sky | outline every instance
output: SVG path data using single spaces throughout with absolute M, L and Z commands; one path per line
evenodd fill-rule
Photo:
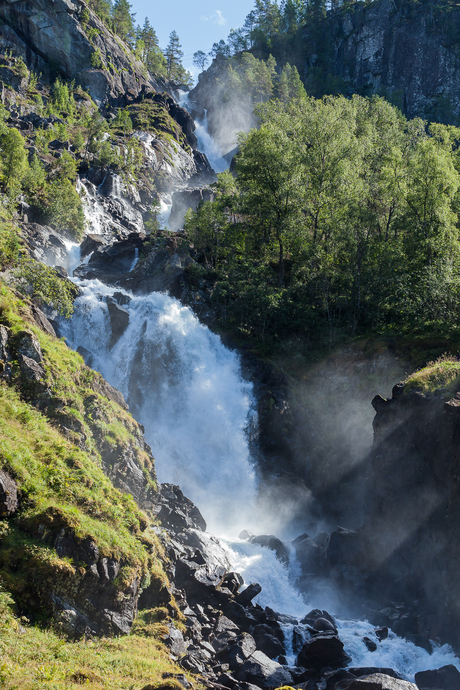
M 164 0 L 160 2 L 153 2 L 149 0 L 130 0 L 132 7 L 132 12 L 136 13 L 135 22 L 142 25 L 146 16 L 157 33 L 161 49 L 165 48 L 169 41 L 169 35 L 174 29 L 178 34 L 184 55 L 183 62 L 184 67 L 189 70 L 196 80 L 199 70 L 193 66 L 192 58 L 195 51 L 202 50 L 207 53 L 211 50 L 213 43 L 222 39 L 226 40 L 231 28 L 236 29 L 243 25 L 245 17 L 253 8 L 253 0 L 199 0 L 199 2 L 190 2 L 190 0 Z

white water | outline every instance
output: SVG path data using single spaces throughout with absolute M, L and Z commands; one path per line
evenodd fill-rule
M 222 345 L 220 339 L 199 322 L 190 310 L 166 294 L 154 293 L 145 297 L 132 296 L 129 304 L 124 305 L 130 316 L 128 328 L 113 348 L 109 349 L 111 330 L 105 297 L 112 295 L 112 290 L 97 281 L 87 281 L 80 284 L 84 293 L 77 301 L 75 315 L 62 326 L 69 343 L 75 349 L 81 344 L 94 355 L 94 367 L 132 403 L 138 420 L 145 426 L 147 442 L 151 445 L 156 461 L 160 481 L 179 484 L 183 490 L 201 509 L 211 530 L 218 534 L 232 532 L 254 524 L 252 514 L 256 493 L 254 474 L 251 466 L 245 429 L 251 418 L 251 385 L 242 380 L 237 356 Z
M 221 148 L 209 133 L 207 123 L 207 112 L 205 109 L 205 116 L 203 121 L 194 120 L 196 128 L 195 133 L 197 137 L 199 150 L 205 154 L 215 172 L 222 172 L 228 169 L 229 165 L 227 161 L 223 156 Z M 188 93 L 180 91 L 179 105 L 189 111 L 191 110 Z

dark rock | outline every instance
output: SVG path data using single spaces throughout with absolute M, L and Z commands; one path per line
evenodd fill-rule
M 375 674 L 382 674 L 396 679 L 403 680 L 401 676 L 391 668 L 371 667 L 348 667 L 347 671 L 348 669 L 354 676 L 358 677 L 367 676 Z
M 9 347 L 10 329 L 0 324 L 0 379 L 4 379 L 9 380 L 12 374 L 12 369 L 10 364 L 11 358 Z
M 325 572 L 325 554 L 324 549 L 319 546 L 314 540 L 310 538 L 308 534 L 303 534 L 292 541 L 293 546 L 294 546 L 297 559 L 301 565 L 303 574 L 311 573 L 318 575 Z
M 91 233 L 86 235 L 83 241 L 80 246 L 81 256 L 82 259 L 96 250 L 99 246 L 108 244 L 106 240 L 102 235 L 93 234 Z
M 220 650 L 216 655 L 221 663 L 228 663 L 230 670 L 236 670 L 256 651 L 257 647 L 255 640 L 249 633 L 243 633 L 230 640 L 227 646 Z
M 236 598 L 238 603 L 242 606 L 246 606 L 251 603 L 251 602 L 262 590 L 261 584 L 256 583 L 252 583 L 244 590 L 238 594 Z
M 116 344 L 127 328 L 129 324 L 129 312 L 123 307 L 118 304 L 114 301 L 108 301 L 108 310 L 110 319 L 111 331 L 111 337 L 109 347 L 111 348 Z
M 166 672 L 161 675 L 165 679 L 170 678 L 174 678 L 179 681 L 182 686 L 187 690 L 188 690 L 188 688 L 192 687 L 190 682 L 187 679 L 184 674 L 177 674 Z
M 36 305 L 32 301 L 31 306 L 31 311 L 34 319 L 37 325 L 45 332 L 54 337 L 56 337 L 56 333 L 51 323 L 41 309 Z
M 206 529 L 206 523 L 199 510 L 190 499 L 186 498 L 179 487 L 171 484 L 164 483 L 160 485 L 160 490 L 157 495 L 154 510 L 162 525 L 168 529 L 175 531 L 179 531 L 190 528 L 205 531 Z
M 292 675 L 282 666 L 278 663 L 272 660 L 260 651 L 255 651 L 252 655 L 240 668 L 236 676 L 238 680 L 246 682 L 252 683 L 262 688 L 277 687 L 284 685 L 291 685 L 293 681 Z
M 374 641 L 367 637 L 363 637 L 363 641 L 370 652 L 373 652 L 377 650 L 377 645 Z
M 180 657 L 186 653 L 187 649 L 187 645 L 181 632 L 171 625 L 169 628 L 169 634 L 163 638 L 164 643 L 167 645 L 171 652 L 175 657 Z
M 322 633 L 305 642 L 296 660 L 296 665 L 319 670 L 327 666 L 331 668 L 339 668 L 349 663 L 350 659 L 344 651 L 344 647 L 342 641 L 335 635 Z
M 273 535 L 258 535 L 250 538 L 250 542 L 257 544 L 270 549 L 274 551 L 278 559 L 287 564 L 289 563 L 289 552 L 287 548 L 278 538 Z
M 257 648 L 261 650 L 266 655 L 273 659 L 286 653 L 285 647 L 282 641 L 274 633 L 272 628 L 265 624 L 256 625 L 253 631 L 254 638 L 257 644 Z
M 460 673 L 456 667 L 452 665 L 447 665 L 435 670 L 422 671 L 415 674 L 415 680 L 418 690 L 460 690 Z
M 131 302 L 131 298 L 129 295 L 119 292 L 115 292 L 113 293 L 113 297 L 117 302 L 117 303 L 123 306 L 128 304 Z
M 18 507 L 17 486 L 15 482 L 6 471 L 0 469 L 0 517 L 8 517 L 15 513 Z
M 379 640 L 380 641 L 384 640 L 388 638 L 388 628 L 384 626 L 385 627 L 376 628 L 374 631 L 376 636 Z
M 314 630 L 332 630 L 337 633 L 337 628 L 335 622 L 333 618 L 327 611 L 318 609 L 313 609 L 299 622 L 304 625 L 308 625 Z

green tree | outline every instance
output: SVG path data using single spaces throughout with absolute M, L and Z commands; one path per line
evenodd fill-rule
M 131 12 L 132 6 L 127 0 L 115 0 L 112 10 L 112 22 L 113 30 L 124 40 L 128 42 L 133 42 L 135 36 L 134 25 L 134 16 Z
M 206 65 L 208 62 L 208 58 L 207 54 L 203 51 L 199 50 L 200 51 L 196 51 L 193 55 L 193 64 L 197 67 L 202 71 L 204 70 Z
M 169 38 L 169 42 L 164 53 L 166 61 L 166 71 L 168 79 L 175 80 L 180 73 L 182 66 L 181 60 L 183 56 L 183 52 L 180 44 L 179 37 L 176 31 L 172 31 Z
M 1 181 L 3 186 L 6 190 L 14 195 L 19 191 L 22 180 L 27 172 L 28 166 L 27 152 L 25 146 L 24 140 L 19 131 L 12 127 L 0 136 L 0 165 Z

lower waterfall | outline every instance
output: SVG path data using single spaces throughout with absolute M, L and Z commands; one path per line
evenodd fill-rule
M 233 569 L 242 575 L 246 584 L 260 582 L 262 589 L 255 602 L 299 620 L 313 607 L 326 608 L 334 615 L 332 601 L 306 601 L 296 586 L 296 560 L 292 551 L 289 568 L 279 561 L 274 552 L 235 537 L 243 527 L 259 532 L 268 528 L 257 508 L 257 484 L 249 453 L 248 433 L 255 416 L 251 406 L 252 385 L 242 379 L 238 356 L 223 345 L 218 337 L 201 324 L 189 309 L 164 293 L 135 296 L 125 291 L 117 291 L 95 280 L 78 282 L 83 294 L 77 299 L 74 317 L 62 323 L 62 331 L 71 347 L 82 348 L 88 362 L 125 395 L 133 414 L 145 427 L 145 435 L 155 457 L 159 480 L 179 484 L 186 495 L 196 503 L 208 524 L 208 529 L 219 537 Z M 436 646 L 432 654 L 390 631 L 388 639 L 379 643 L 379 652 L 369 652 L 362 637 L 375 638 L 372 623 L 356 620 L 337 620 L 339 634 L 354 666 L 375 666 L 392 668 L 410 681 L 416 672 L 453 663 L 460 670 L 460 661 L 448 645 Z M 112 333 L 108 305 L 115 292 L 129 316 L 128 326 L 115 344 L 111 343 Z M 287 640 L 292 639 L 294 625 L 288 622 L 283 626 Z M 288 663 L 296 663 L 292 643 L 288 647 Z M 302 634 L 302 626 L 296 625 L 297 635 Z

